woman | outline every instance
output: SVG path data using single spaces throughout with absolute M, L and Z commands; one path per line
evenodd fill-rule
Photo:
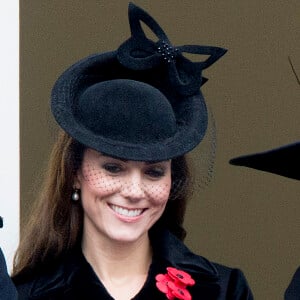
M 200 73 L 226 52 L 221 48 L 201 46 L 173 47 L 163 31 L 152 17 L 138 7 L 129 4 L 129 17 L 132 36 L 116 51 L 91 56 L 80 61 L 64 72 L 55 84 L 52 94 L 52 113 L 63 130 L 53 150 L 45 183 L 40 200 L 21 242 L 15 261 L 13 278 L 21 299 L 209 299 L 252 299 L 251 292 L 241 271 L 215 264 L 189 251 L 182 242 L 186 232 L 182 228 L 188 189 L 189 175 L 184 155 L 195 147 L 203 138 L 207 124 L 207 112 L 203 97 L 199 90 L 204 81 Z M 195 64 L 183 57 L 182 51 L 210 55 L 206 61 Z M 146 37 L 141 26 L 141 20 L 158 36 L 158 42 L 153 42 Z

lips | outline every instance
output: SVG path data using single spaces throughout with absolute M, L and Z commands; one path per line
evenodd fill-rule
M 139 216 L 143 213 L 145 209 L 130 209 L 115 205 L 111 204 L 109 205 L 112 210 L 119 215 L 129 218 L 134 218 Z

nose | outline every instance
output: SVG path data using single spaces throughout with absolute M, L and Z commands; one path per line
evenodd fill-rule
M 144 199 L 146 195 L 145 189 L 145 185 L 143 181 L 142 175 L 138 173 L 140 172 L 135 172 L 137 173 L 130 174 L 127 179 L 124 183 L 122 187 L 122 195 L 126 198 L 131 201 L 138 201 Z

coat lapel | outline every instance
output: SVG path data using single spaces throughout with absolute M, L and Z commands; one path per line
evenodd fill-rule
M 195 285 L 191 287 L 188 287 L 193 299 L 207 299 L 211 300 L 218 299 L 220 292 L 220 277 L 218 271 L 214 265 L 206 259 L 193 253 L 177 238 L 168 231 L 162 231 L 154 240 L 153 238 L 154 261 L 165 261 L 163 263 L 166 267 L 171 266 L 189 273 L 195 281 Z
M 168 231 L 163 231 L 151 239 L 154 254 L 153 259 L 153 263 L 149 272 L 148 281 L 139 295 L 135 299 L 152 299 L 147 295 L 154 295 L 158 299 L 164 299 L 164 294 L 158 291 L 155 285 L 155 276 L 160 273 L 166 273 L 166 267 L 173 267 L 186 272 L 190 274 L 195 281 L 195 286 L 188 287 L 193 299 L 204 299 L 215 300 L 219 298 L 220 292 L 220 277 L 218 271 L 214 265 L 203 257 L 194 254 L 178 239 Z M 83 256 L 80 249 L 79 249 L 68 256 L 65 261 L 51 272 L 45 274 L 36 281 L 32 287 L 32 296 L 37 297 L 40 295 L 50 295 L 55 292 L 65 297 L 64 299 L 79 299 L 74 297 L 74 291 L 89 290 L 92 294 L 90 300 L 99 293 L 103 295 L 103 289 L 92 269 Z M 73 297 L 68 298 L 68 293 L 72 293 Z M 107 293 L 106 299 L 112 299 Z M 69 292 L 68 287 L 73 287 Z M 51 297 L 46 299 L 52 299 Z

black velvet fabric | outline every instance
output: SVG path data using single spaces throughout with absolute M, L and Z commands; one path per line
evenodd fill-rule
M 296 271 L 285 293 L 285 300 L 299 300 L 300 298 L 300 266 Z
M 98 135 L 105 136 L 107 140 L 116 140 L 128 144 L 151 143 L 163 141 L 174 136 L 177 130 L 176 119 L 172 108 L 169 102 L 163 94 L 157 89 L 147 84 L 132 80 L 116 79 L 98 83 L 93 85 L 85 90 L 79 98 L 76 114 L 77 120 L 84 123 L 85 126 Z
M 17 300 L 17 291 L 14 285 L 7 272 L 7 268 L 4 256 L 0 247 L 0 300 Z
M 225 49 L 219 47 L 194 45 L 174 46 L 171 43 L 166 34 L 156 21 L 145 11 L 130 2 L 128 9 L 130 27 L 132 36 L 119 47 L 117 57 L 121 64 L 132 70 L 149 70 L 164 65 L 165 69 L 164 75 L 160 84 L 170 90 L 175 90 L 180 96 L 189 96 L 197 94 L 201 85 L 202 85 L 208 80 L 202 77 L 202 70 L 207 68 L 211 65 L 227 52 Z M 209 57 L 203 61 L 193 62 L 184 57 L 183 53 L 191 53 Z M 153 33 L 157 37 L 158 41 L 150 40 L 146 35 L 141 25 L 142 21 Z
M 137 6 L 129 4 L 129 15 L 132 37 L 126 41 L 115 51 L 95 54 L 81 60 L 66 70 L 57 80 L 52 90 L 51 105 L 52 112 L 58 124 L 71 136 L 86 146 L 108 155 L 130 160 L 149 161 L 166 160 L 183 155 L 196 147 L 203 138 L 206 130 L 208 121 L 207 108 L 200 87 L 203 83 L 202 70 L 208 67 L 222 56 L 227 51 L 221 48 L 206 46 L 191 46 L 173 47 L 164 32 L 151 16 Z M 202 62 L 192 62 L 183 56 L 182 52 L 202 54 L 209 57 Z M 142 20 L 159 38 L 158 42 L 150 41 L 145 35 L 140 24 Z M 105 84 L 105 94 L 100 90 L 104 88 L 103 81 L 111 84 Z M 142 88 L 147 84 L 147 89 Z
M 204 258 L 194 254 L 179 240 L 168 231 L 164 231 L 152 238 L 152 245 L 154 254 L 152 263 L 149 270 L 148 277 L 141 291 L 132 299 L 137 300 L 165 300 L 166 296 L 157 289 L 155 282 L 155 276 L 160 273 L 166 274 L 166 267 L 171 266 L 189 273 L 194 279 L 196 283 L 193 287 L 188 287 L 193 299 L 213 300 L 230 299 L 250 300 L 253 299 L 252 294 L 243 273 L 237 269 L 233 269 L 211 262 Z M 46 269 L 38 276 L 34 278 L 19 280 L 16 284 L 21 300 L 80 300 L 87 299 L 92 300 L 96 299 L 109 300 L 113 299 L 108 293 L 103 285 L 96 276 L 92 268 L 85 259 L 80 250 L 74 250 L 60 263 L 52 266 Z

